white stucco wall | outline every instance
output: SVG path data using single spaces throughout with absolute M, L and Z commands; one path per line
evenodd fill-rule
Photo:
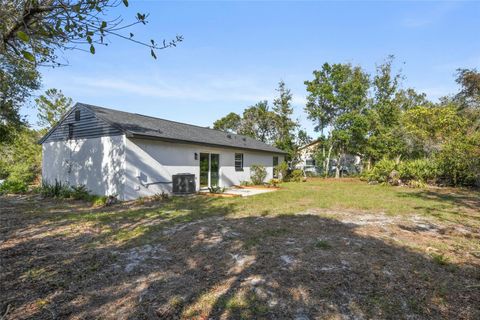
M 284 156 L 265 152 L 258 152 L 239 149 L 209 147 L 197 145 L 138 139 L 130 139 L 122 135 L 96 138 L 46 142 L 42 145 L 42 179 L 52 184 L 56 180 L 74 186 L 85 185 L 91 193 L 101 195 L 117 195 L 120 200 L 129 200 L 144 196 L 150 196 L 163 191 L 172 193 L 172 175 L 182 173 L 191 173 L 195 175 L 196 187 L 199 191 L 200 159 L 200 153 L 212 153 L 219 154 L 220 161 L 219 180 L 220 187 L 228 187 L 239 184 L 243 181 L 250 181 L 250 165 L 259 164 L 265 166 L 267 173 L 266 182 L 273 177 L 273 156 L 279 156 L 279 163 L 284 160 Z M 244 153 L 244 171 L 235 170 L 235 153 Z M 166 182 L 157 184 L 146 185 L 153 182 Z M 199 154 L 195 161 L 195 153 Z
M 197 191 L 199 189 L 200 161 L 200 153 L 215 153 L 220 155 L 220 167 L 219 174 L 221 187 L 227 187 L 240 184 L 242 181 L 250 181 L 250 165 L 255 164 L 260 164 L 266 167 L 268 173 L 266 181 L 273 177 L 273 153 L 249 151 L 240 149 L 208 147 L 198 145 L 138 139 L 126 139 L 126 163 L 124 196 L 126 200 L 144 196 L 150 196 L 156 193 L 172 191 L 172 182 L 172 175 L 182 173 L 191 173 L 195 175 Z M 244 153 L 244 171 L 235 171 L 234 161 L 235 153 Z M 278 155 L 280 163 L 284 160 L 283 155 Z M 146 185 L 153 182 L 166 182 L 158 184 Z M 199 155 L 196 161 L 194 153 Z
M 45 142 L 42 146 L 43 157 L 42 158 L 42 179 L 53 184 L 56 180 L 73 186 L 84 185 L 88 188 L 91 193 L 99 195 L 118 195 L 119 199 L 123 200 L 125 180 L 125 135 L 83 139 L 75 139 L 63 141 L 59 141 Z

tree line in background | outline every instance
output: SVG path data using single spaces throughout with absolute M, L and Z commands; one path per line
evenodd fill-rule
M 480 73 L 475 70 L 459 69 L 456 80 L 461 90 L 455 95 L 442 98 L 435 104 L 413 89 L 400 89 L 401 74 L 391 72 L 393 59 L 389 57 L 384 63 L 378 66 L 374 75 L 370 75 L 360 67 L 347 64 L 324 64 L 320 70 L 313 72 L 313 79 L 305 82 L 307 93 L 307 103 L 304 109 L 319 135 L 314 155 L 320 174 L 325 176 L 334 175 L 339 177 L 347 163 L 348 155 L 359 155 L 362 160 L 362 176 L 371 181 L 398 184 L 404 182 L 414 185 L 432 182 L 439 184 L 458 186 L 473 186 L 479 183 L 480 171 Z M 41 147 L 36 143 L 47 130 L 56 124 L 72 105 L 72 100 L 56 89 L 50 89 L 35 99 L 38 118 L 38 130 L 33 129 L 25 122 L 18 128 L 9 133 L 10 137 L 1 142 L 0 157 L 0 179 L 6 179 L 1 188 L 5 190 L 21 192 L 38 179 L 41 169 Z M 313 141 L 293 116 L 292 95 L 284 82 L 280 80 L 272 108 L 266 100 L 246 108 L 241 115 L 232 112 L 214 122 L 214 129 L 245 135 L 273 145 L 288 152 L 288 161 L 292 170 L 298 161 L 299 148 Z M 280 169 L 286 174 L 285 165 Z
M 341 176 L 349 155 L 361 156 L 364 177 L 373 181 L 397 183 L 401 180 L 407 181 L 432 182 L 451 185 L 471 185 L 480 183 L 480 73 L 474 69 L 459 69 L 456 80 L 461 89 L 456 95 L 442 98 L 437 104 L 429 101 L 424 94 L 401 88 L 402 74 L 392 72 L 393 57 L 389 57 L 371 76 L 360 67 L 347 64 L 324 64 L 321 69 L 313 72 L 313 80 L 304 81 L 308 95 L 305 111 L 319 135 L 315 157 L 323 175 L 329 175 L 334 162 L 335 176 Z M 51 127 L 71 105 L 71 100 L 63 96 L 60 90 L 50 89 L 34 101 L 38 110 L 40 130 L 34 130 L 19 110 L 27 105 L 41 85 L 40 66 L 60 66 L 68 63 L 58 53 L 76 49 L 94 54 L 97 46 L 107 46 L 111 39 L 118 38 L 147 48 L 154 59 L 158 50 L 176 46 L 183 39 L 180 35 L 168 42 L 142 41 L 129 31 L 134 25 L 147 23 L 148 14 L 138 12 L 130 23 L 120 16 L 107 20 L 109 11 L 119 6 L 128 7 L 128 0 L 21 0 L 1 2 L 0 10 L 0 103 L 0 179 L 6 179 L 1 188 L 23 190 L 37 178 L 40 170 L 40 147 L 36 143 L 47 127 Z M 298 148 L 312 141 L 293 116 L 292 95 L 284 82 L 280 82 L 272 108 L 266 100 L 246 108 L 242 114 L 231 113 L 214 123 L 214 128 L 246 135 L 274 145 L 288 152 L 291 168 L 298 159 Z
M 402 89 L 401 85 L 402 75 L 392 71 L 393 55 L 378 67 L 372 76 L 359 66 L 348 64 L 324 64 L 321 69 L 313 72 L 313 79 L 305 82 L 307 93 L 307 103 L 304 110 L 309 118 L 315 125 L 315 130 L 319 135 L 314 156 L 321 175 L 329 176 L 333 167 L 335 176 L 339 177 L 348 165 L 348 156 L 355 155 L 362 159 L 358 174 L 372 181 L 396 184 L 405 183 L 415 184 L 432 183 L 458 186 L 462 185 L 469 186 L 480 184 L 480 73 L 474 69 L 458 69 L 456 80 L 461 89 L 456 95 L 443 97 L 436 103 L 429 101 L 425 95 L 410 88 Z M 290 165 L 293 169 L 299 159 L 298 149 L 312 140 L 293 118 L 292 96 L 282 80 L 277 90 L 278 96 L 273 102 L 273 108 L 269 108 L 268 101 L 262 101 L 245 109 L 243 114 L 230 113 L 214 123 L 214 128 L 245 135 L 269 143 L 288 152 Z

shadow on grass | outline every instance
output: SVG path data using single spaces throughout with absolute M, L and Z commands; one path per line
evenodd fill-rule
M 1 247 L 2 271 L 1 309 L 2 315 L 10 304 L 9 318 L 33 318 L 40 319 L 63 318 L 157 319 L 194 318 L 205 319 L 234 318 L 313 318 L 317 317 L 376 318 L 480 318 L 478 286 L 480 279 L 478 265 L 458 265 L 425 256 L 389 242 L 356 233 L 356 225 L 316 216 L 264 216 L 237 218 L 229 215 L 236 210 L 234 204 L 213 198 L 197 197 L 139 209 L 89 213 L 79 212 L 67 213 L 48 222 L 49 232 L 38 232 L 20 241 Z M 82 232 L 54 233 L 56 228 L 67 229 L 79 221 L 91 223 L 90 227 Z M 21 213 L 12 213 L 7 219 L 21 219 Z
M 475 190 L 469 191 L 457 190 L 454 192 L 449 192 L 446 190 L 433 191 L 435 190 L 422 190 L 414 192 L 402 192 L 397 196 L 404 198 L 410 198 L 428 201 L 430 201 L 428 205 L 420 206 L 415 206 L 414 209 L 419 210 L 427 215 L 435 216 L 441 220 L 454 221 L 448 217 L 450 215 L 460 218 L 471 219 L 480 222 L 480 192 L 474 191 Z
M 467 192 L 458 190 L 454 193 L 452 192 L 446 193 L 446 191 L 423 190 L 418 192 L 404 193 L 403 192 L 402 196 L 407 197 L 412 197 L 422 199 L 439 201 L 443 202 L 460 207 L 472 209 L 480 210 L 480 192 L 474 191 Z

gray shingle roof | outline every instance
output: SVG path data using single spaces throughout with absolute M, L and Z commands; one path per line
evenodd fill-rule
M 128 137 L 156 139 L 170 141 L 179 141 L 207 145 L 244 149 L 257 150 L 284 154 L 285 152 L 275 147 L 249 137 L 212 129 L 148 116 L 95 106 L 77 102 L 77 106 L 87 108 L 99 118 L 123 131 Z

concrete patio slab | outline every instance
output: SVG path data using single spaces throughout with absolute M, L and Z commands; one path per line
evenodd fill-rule
M 243 197 L 251 196 L 259 194 L 272 192 L 278 190 L 274 188 L 268 189 L 264 188 L 260 188 L 256 189 L 256 188 L 233 188 L 225 190 L 225 193 L 230 194 L 239 195 Z

